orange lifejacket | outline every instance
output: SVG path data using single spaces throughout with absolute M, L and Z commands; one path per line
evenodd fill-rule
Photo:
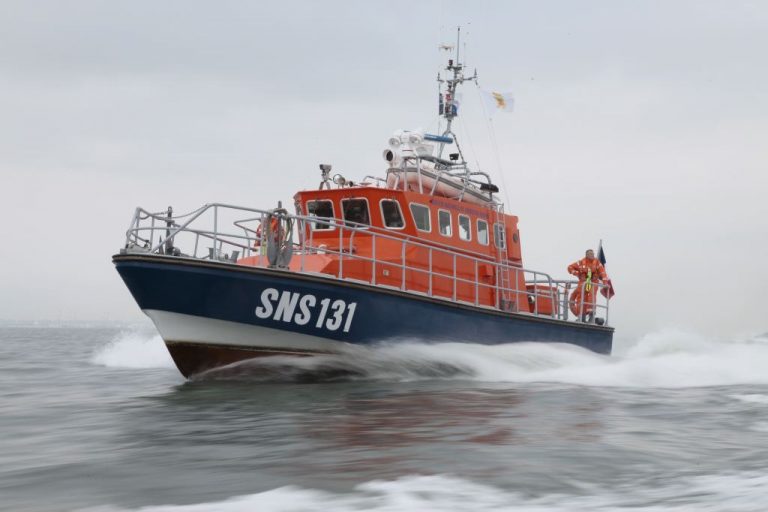
M 569 298 L 570 311 L 575 315 L 588 314 L 593 312 L 595 304 L 596 295 L 594 294 L 595 288 L 592 284 L 601 281 L 606 282 L 608 279 L 604 267 L 597 258 L 590 260 L 585 257 L 579 261 L 575 262 L 568 266 L 568 272 L 578 278 L 579 282 L 577 286 L 571 294 Z
M 569 265 L 568 270 L 569 274 L 577 276 L 580 282 L 587 280 L 588 276 L 591 277 L 591 281 L 594 282 L 607 279 L 607 275 L 604 267 L 596 257 L 589 261 L 586 257 Z

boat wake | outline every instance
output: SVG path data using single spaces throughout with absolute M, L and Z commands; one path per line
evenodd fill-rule
M 341 512 L 362 510 L 396 512 L 417 510 L 432 511 L 453 511 L 468 510 L 494 512 L 508 511 L 547 512 L 572 512 L 589 511 L 618 512 L 622 511 L 643 512 L 693 512 L 729 510 L 735 512 L 756 512 L 765 510 L 765 487 L 768 483 L 767 475 L 748 473 L 698 476 L 651 488 L 628 486 L 615 489 L 600 489 L 590 485 L 584 485 L 584 494 L 575 495 L 551 494 L 536 496 L 514 492 L 448 475 L 410 476 L 388 481 L 377 480 L 360 484 L 350 493 L 336 493 L 293 486 L 283 487 L 259 493 L 236 497 L 223 501 L 190 505 L 172 505 L 141 507 L 140 512 L 234 512 L 258 510 L 268 512 L 305 512 L 321 510 L 332 510 Z M 114 507 L 88 508 L 88 512 L 126 512 L 126 510 Z
M 198 375 L 197 380 L 258 380 L 300 382 L 315 382 L 362 379 L 367 380 L 401 381 L 443 379 L 521 383 L 557 383 L 593 386 L 657 388 L 681 388 L 726 385 L 768 384 L 768 374 L 763 370 L 768 364 L 768 339 L 760 337 L 742 341 L 721 342 L 678 331 L 663 331 L 642 337 L 621 356 L 602 356 L 578 347 L 564 344 L 518 343 L 496 346 L 456 343 L 426 344 L 413 342 L 382 346 L 343 354 L 311 357 L 276 357 L 247 360 Z
M 438 379 L 509 383 L 555 383 L 592 386 L 658 388 L 681 388 L 726 385 L 768 384 L 768 337 L 762 336 L 740 341 L 719 341 L 680 331 L 666 330 L 647 335 L 626 348 L 622 355 L 604 356 L 567 344 L 522 343 L 488 346 L 466 343 L 447 343 L 431 344 L 408 342 L 362 349 L 343 354 L 308 357 L 279 356 L 242 361 L 198 375 L 194 380 L 235 380 L 281 382 L 329 382 L 349 380 L 409 381 Z M 173 364 L 159 336 L 124 332 L 92 355 L 92 363 L 117 368 L 170 368 Z
M 174 368 L 175 366 L 160 336 L 156 334 L 138 331 L 124 331 L 117 335 L 105 345 L 98 348 L 91 356 L 91 363 L 96 365 L 114 368 L 130 368 L 134 369 L 147 368 Z

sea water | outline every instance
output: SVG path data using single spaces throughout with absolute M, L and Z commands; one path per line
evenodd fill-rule
M 768 337 L 722 340 L 676 331 L 659 332 L 617 346 L 616 355 L 607 358 L 567 345 L 519 344 L 491 347 L 457 343 L 384 346 L 352 355 L 315 358 L 281 358 L 243 363 L 187 382 L 176 370 L 159 337 L 148 327 L 0 327 L 0 509 L 12 511 L 143 511 L 147 512 L 260 511 L 607 511 L 658 512 L 703 511 L 768 511 Z

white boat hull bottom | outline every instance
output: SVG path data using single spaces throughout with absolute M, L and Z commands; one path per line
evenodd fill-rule
M 295 355 L 306 356 L 318 354 L 337 353 L 354 349 L 353 345 L 309 335 L 252 325 L 157 310 L 143 310 L 156 326 L 179 370 L 187 377 L 197 374 L 212 368 L 224 366 L 239 361 L 260 357 L 280 355 Z

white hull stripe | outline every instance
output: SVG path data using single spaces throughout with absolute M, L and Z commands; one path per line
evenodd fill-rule
M 151 319 L 166 342 L 183 341 L 187 343 L 198 343 L 207 345 L 250 348 L 255 349 L 273 349 L 324 352 L 334 352 L 353 349 L 353 346 L 346 343 L 309 335 L 265 327 L 164 311 L 147 309 L 143 312 Z

